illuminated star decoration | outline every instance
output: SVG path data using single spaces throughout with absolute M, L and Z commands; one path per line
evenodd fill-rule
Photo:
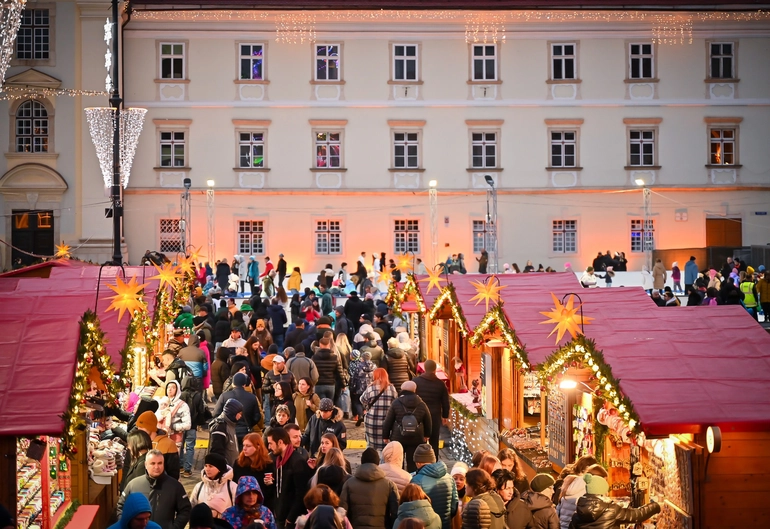
M 378 273 L 377 281 L 380 283 L 389 283 L 392 277 L 390 272 L 386 270 L 382 271 Z
M 590 324 L 590 320 L 596 319 L 591 317 L 584 317 L 580 316 L 579 311 L 582 303 L 574 307 L 574 296 L 570 295 L 565 306 L 560 302 L 552 292 L 551 294 L 554 304 L 554 308 L 549 312 L 539 312 L 551 319 L 539 323 L 544 324 L 555 323 L 556 325 L 549 335 L 550 336 L 557 331 L 557 336 L 556 343 L 558 344 L 565 332 L 569 332 L 573 339 L 579 334 L 583 334 L 581 328 L 581 324 Z
M 397 256 L 398 262 L 397 267 L 400 271 L 405 272 L 410 272 L 413 268 L 412 262 L 412 258 L 408 255 Z
M 486 311 L 489 311 L 489 302 L 491 301 L 499 305 L 500 297 L 500 291 L 507 286 L 501 286 L 499 279 L 495 276 L 491 276 L 488 281 L 471 281 L 471 285 L 473 285 L 476 290 L 476 294 L 470 301 L 477 300 L 476 305 L 483 301 L 485 302 Z
M 447 280 L 441 277 L 441 269 L 437 270 L 432 269 L 428 268 L 427 270 L 428 278 L 420 279 L 419 282 L 427 282 L 426 294 L 430 293 L 430 292 L 434 286 L 440 290 L 441 286 L 440 282 Z
M 159 266 L 153 263 L 153 266 L 158 270 L 158 275 L 152 277 L 149 279 L 158 279 L 160 282 L 159 288 L 163 288 L 166 284 L 176 289 L 176 282 L 184 277 L 182 273 L 180 273 L 176 266 L 170 263 L 166 263 L 159 267 Z
M 194 273 L 193 265 L 192 263 L 192 259 L 186 258 L 181 258 L 178 263 L 178 267 L 179 271 L 183 274 Z
M 62 244 L 56 246 L 56 252 L 54 256 L 55 258 L 66 259 L 70 258 L 70 251 L 71 247 L 62 242 Z
M 136 310 L 141 310 L 144 306 L 141 297 L 141 290 L 147 286 L 147 284 L 138 284 L 136 276 L 132 277 L 127 284 L 118 276 L 116 276 L 116 285 L 108 285 L 108 287 L 114 291 L 117 295 L 106 298 L 112 300 L 111 304 L 105 311 L 115 310 L 119 311 L 118 322 L 122 319 L 123 314 L 128 310 L 131 315 Z
M 191 253 L 188 259 L 189 259 L 190 262 L 197 262 L 200 260 L 201 252 L 202 247 L 198 247 L 197 249 L 192 252 Z

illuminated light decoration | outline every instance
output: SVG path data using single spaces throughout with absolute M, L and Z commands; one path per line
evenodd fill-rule
M 62 242 L 62 244 L 56 246 L 56 251 L 54 257 L 61 259 L 70 259 L 70 253 L 71 247 Z
M 292 44 L 302 44 L 306 42 L 314 43 L 316 39 L 315 22 L 316 17 L 315 13 L 303 12 L 282 13 L 278 14 L 275 21 L 276 29 L 276 42 Z
M 109 92 L 94 90 L 84 90 L 60 88 L 47 88 L 24 86 L 4 86 L 0 92 L 0 101 L 7 100 L 29 99 L 52 98 L 59 96 L 68 96 L 72 97 L 89 96 L 109 96 Z
M 505 33 L 505 15 L 495 13 L 477 12 L 473 12 L 466 15 L 465 28 L 465 37 L 466 43 L 504 43 L 506 38 Z
M 438 314 L 444 305 L 448 304 L 452 315 L 452 318 L 457 324 L 458 331 L 466 338 L 470 333 L 469 326 L 460 305 L 457 300 L 456 292 L 453 284 L 449 283 L 442 291 L 440 295 L 434 300 L 434 303 L 428 314 L 430 321 L 436 320 Z
M 105 54 L 105 67 L 107 71 L 107 75 L 105 81 L 105 90 L 110 93 L 113 89 L 113 85 L 111 77 L 112 59 L 112 54 L 110 45 L 112 40 L 113 29 L 113 25 L 108 18 L 104 26 L 104 40 L 107 45 L 107 50 Z
M 113 177 L 113 156 L 114 122 L 115 109 L 110 107 L 92 107 L 85 109 L 91 137 L 95 147 L 104 181 L 105 187 L 111 186 Z M 147 109 L 137 108 L 128 108 L 120 111 L 120 162 L 121 184 L 125 189 L 128 184 L 132 165 Z
M 384 271 L 379 272 L 377 278 L 377 282 L 381 283 L 385 283 L 387 284 L 392 278 L 392 276 L 390 272 L 386 270 L 382 270 Z
M 401 271 L 405 273 L 409 273 L 409 272 L 413 271 L 413 258 L 408 255 L 404 254 L 397 257 L 398 261 L 396 268 Z
M 447 280 L 441 277 L 441 272 L 432 268 L 428 268 L 427 271 L 428 277 L 423 279 L 419 280 L 419 282 L 426 282 L 428 283 L 425 294 L 429 294 L 434 286 L 440 290 L 442 289 L 440 283 Z
M 652 30 L 653 36 L 653 42 L 664 45 L 671 44 L 692 44 L 693 40 L 692 34 L 693 24 L 693 18 L 679 14 L 654 14 L 654 25 Z
M 570 295 L 565 306 L 560 302 L 552 292 L 551 294 L 554 304 L 554 308 L 549 312 L 539 312 L 550 319 L 539 323 L 543 324 L 556 323 L 555 327 L 548 336 L 550 337 L 556 331 L 557 335 L 556 343 L 558 344 L 561 340 L 565 332 L 569 332 L 573 339 L 582 334 L 581 325 L 588 324 L 595 318 L 589 317 L 584 317 L 578 314 L 581 304 L 574 306 L 574 296 Z
M 200 261 L 201 255 L 202 246 L 201 246 L 191 252 L 189 256 L 189 260 L 192 262 L 196 262 Z
M 525 350 L 520 344 L 504 313 L 503 308 L 497 305 L 488 312 L 474 331 L 469 340 L 470 344 L 478 348 L 484 340 L 486 335 L 492 334 L 496 328 L 506 345 L 512 352 L 512 356 L 518 363 L 522 374 L 529 370 L 530 366 L 528 356 Z
M 149 283 L 138 284 L 136 276 L 132 277 L 127 284 L 118 276 L 116 276 L 116 285 L 109 285 L 107 286 L 117 294 L 106 299 L 113 300 L 105 312 L 113 310 L 119 311 L 118 320 L 119 322 L 124 314 L 127 310 L 131 316 L 134 312 L 143 310 L 145 306 L 142 300 L 142 291 Z
M 611 368 L 605 361 L 602 352 L 596 348 L 594 341 L 580 335 L 558 349 L 536 368 L 542 386 L 551 383 L 564 375 L 572 367 L 590 367 L 593 373 L 593 379 L 599 381 L 606 379 L 606 383 L 596 389 L 594 396 L 598 400 L 612 404 L 618 410 L 618 414 L 632 432 L 637 435 L 640 431 L 640 420 L 630 400 L 621 391 L 618 379 L 613 376 Z
M 508 286 L 502 286 L 499 279 L 494 274 L 485 281 L 471 281 L 470 283 L 476 290 L 476 295 L 469 300 L 472 301 L 477 300 L 476 305 L 483 301 L 485 302 L 485 310 L 489 312 L 489 305 L 490 301 L 499 306 L 500 300 L 500 291 Z
M 5 75 L 14 53 L 14 45 L 21 21 L 21 13 L 25 6 L 26 0 L 2 0 L 2 9 L 0 21 L 0 89 L 2 89 L 5 79 Z
M 193 262 L 191 258 L 184 257 L 178 260 L 178 269 L 181 273 L 186 275 L 194 272 Z
M 159 274 L 148 279 L 156 279 L 160 281 L 159 288 L 162 288 L 166 285 L 176 288 L 178 280 L 183 278 L 184 274 L 179 271 L 178 268 L 171 263 L 166 263 L 160 266 L 153 264 Z
M 398 289 L 399 282 L 391 281 L 388 288 L 388 293 L 385 299 L 386 303 L 392 305 L 394 314 L 401 315 L 401 305 L 411 297 L 413 297 L 417 305 L 418 311 L 424 314 L 427 310 L 423 296 L 415 276 L 411 273 L 407 273 L 405 281 L 400 291 Z

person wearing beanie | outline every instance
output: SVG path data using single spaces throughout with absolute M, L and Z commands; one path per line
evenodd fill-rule
M 424 373 L 412 380 L 416 385 L 416 394 L 424 401 L 430 412 L 431 420 L 433 427 L 429 438 L 429 442 L 438 457 L 439 452 L 439 442 L 442 424 L 449 425 L 449 413 L 450 411 L 448 390 L 444 382 L 436 376 L 437 366 L 436 362 L 430 358 L 424 362 Z
M 205 455 L 204 466 L 201 472 L 201 481 L 194 488 L 190 496 L 190 500 L 193 507 L 202 503 L 208 505 L 214 518 L 219 518 L 226 509 L 233 506 L 237 485 L 232 481 L 233 475 L 233 470 L 222 455 L 213 452 Z M 190 527 L 195 527 L 192 523 Z
M 456 485 L 453 479 L 449 474 L 445 463 L 436 460 L 436 456 L 430 444 L 424 443 L 416 447 L 413 458 L 418 470 L 410 482 L 419 486 L 430 499 L 433 509 L 440 518 L 442 529 L 451 529 L 452 518 L 457 514 L 459 500 Z
M 555 481 L 551 475 L 547 474 L 537 474 L 530 483 L 530 490 L 522 494 L 522 501 L 526 504 L 532 515 L 532 527 L 536 529 L 559 529 L 560 525 L 559 518 L 552 500 L 553 492 L 553 488 Z
M 256 396 L 245 389 L 251 380 L 248 375 L 237 371 L 233 376 L 233 387 L 221 394 L 217 402 L 213 413 L 215 417 L 221 414 L 224 410 L 225 404 L 228 400 L 233 399 L 240 403 L 242 407 L 242 414 L 240 419 L 236 423 L 235 430 L 238 442 L 238 447 L 242 445 L 243 437 L 253 430 L 254 426 L 258 424 L 262 416 Z M 232 464 L 234 460 L 228 458 L 228 463 Z
M 181 467 L 179 453 L 176 443 L 170 439 L 165 431 L 157 429 L 158 419 L 154 412 L 148 410 L 142 413 L 137 419 L 136 424 L 136 428 L 143 431 L 149 435 L 152 441 L 152 448 L 160 451 L 164 457 L 164 468 L 166 473 L 173 478 L 179 480 Z
M 272 416 L 272 410 L 277 405 L 275 395 L 275 389 L 276 385 L 282 382 L 288 383 L 290 387 L 288 395 L 289 399 L 293 393 L 297 391 L 297 380 L 292 372 L 288 370 L 286 363 L 285 358 L 279 354 L 275 354 L 267 366 L 263 363 L 263 368 L 267 369 L 262 378 L 263 408 L 265 412 L 265 423 L 268 424 Z
M 209 427 L 210 435 L 209 453 L 215 453 L 224 457 L 226 461 L 231 464 L 239 457 L 239 444 L 236 432 L 236 426 L 243 414 L 243 405 L 236 398 L 229 398 L 225 403 L 222 410 L 212 422 Z
M 403 470 L 404 452 L 403 446 L 397 441 L 392 441 L 386 445 L 382 451 L 382 462 L 378 467 L 384 471 L 387 478 L 397 486 L 400 495 L 410 482 L 412 478 L 411 474 Z
M 398 397 L 391 403 L 383 424 L 383 437 L 386 444 L 391 440 L 397 440 L 403 445 L 407 463 L 407 471 L 415 473 L 417 469 L 413 457 L 414 452 L 419 445 L 427 441 L 430 437 L 433 426 L 429 409 L 423 401 L 415 392 L 417 385 L 412 381 L 406 381 L 401 386 L 401 390 Z M 416 422 L 416 428 L 411 428 L 411 424 Z
M 586 484 L 586 494 L 577 500 L 577 507 L 570 526 L 575 529 L 611 529 L 618 528 L 624 524 L 640 524 L 661 511 L 660 505 L 654 501 L 638 508 L 624 508 L 605 497 L 609 491 L 609 485 L 604 477 L 587 473 L 582 478 Z
M 310 418 L 302 438 L 302 445 L 311 454 L 317 453 L 320 446 L 322 436 L 326 433 L 330 433 L 336 436 L 340 446 L 340 449 L 344 451 L 347 447 L 347 438 L 346 427 L 343 421 L 343 413 L 341 409 L 334 406 L 333 401 L 329 398 L 321 398 L 318 411 Z
M 161 529 L 161 526 L 151 520 L 152 514 L 152 509 L 149 501 L 145 495 L 139 492 L 134 492 L 125 498 L 120 519 L 114 524 L 107 529 L 132 529 L 134 526 L 146 529 Z M 15 526 L 12 522 L 9 514 L 6 521 L 4 516 L 0 516 L 0 529 L 11 529 Z M 0 509 L 4 510 L 1 506 Z
M 385 368 L 388 372 L 389 378 L 395 387 L 400 387 L 404 382 L 409 381 L 412 377 L 413 369 L 404 350 L 399 345 L 397 338 L 390 338 L 387 342 L 388 349 L 385 352 L 380 362 L 380 367 Z
M 458 493 L 459 505 L 458 511 L 461 511 L 462 507 L 471 499 L 467 495 L 466 497 L 465 478 L 469 469 L 467 464 L 463 462 L 456 462 L 449 473 L 455 482 Z
M 199 503 L 193 507 L 191 511 L 189 526 L 192 529 L 233 529 L 232 525 L 227 522 L 212 515 L 212 507 L 204 503 Z
M 378 465 L 380 461 L 378 452 L 369 446 L 361 455 L 361 464 L 352 477 L 347 480 L 343 486 L 340 496 L 340 505 L 348 514 L 348 518 L 352 526 L 356 529 L 373 529 L 392 528 L 397 515 L 399 494 L 396 485 L 386 477 L 385 473 Z
M 264 529 L 277 529 L 278 527 L 276 520 L 272 511 L 263 505 L 264 498 L 258 482 L 256 478 L 252 476 L 244 476 L 239 479 L 234 505 L 228 509 L 223 514 L 222 519 L 229 523 L 235 529 L 246 529 L 251 527 L 254 522 L 262 522 Z

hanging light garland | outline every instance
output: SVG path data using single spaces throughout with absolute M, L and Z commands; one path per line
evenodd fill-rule
M 113 156 L 114 122 L 115 109 L 110 107 L 92 107 L 85 109 L 90 132 L 96 151 L 104 181 L 106 187 L 111 186 L 113 177 Z M 120 111 L 120 162 L 121 184 L 125 189 L 128 184 L 132 165 L 147 109 L 137 108 L 128 108 Z
M 298 11 L 299 12 L 283 13 L 277 15 L 275 23 L 276 27 L 276 42 L 292 44 L 301 44 L 307 42 L 311 43 L 316 41 L 315 20 L 315 13 Z
M 478 12 L 471 12 L 466 16 L 465 29 L 465 37 L 466 43 L 504 43 L 506 39 L 505 15 L 501 15 L 496 13 Z
M 502 307 L 498 306 L 494 306 L 484 317 L 479 325 L 474 331 L 469 340 L 470 344 L 478 348 L 484 340 L 485 336 L 487 336 L 497 329 L 507 346 L 511 350 L 512 355 L 519 365 L 519 370 L 521 374 L 526 374 L 530 368 L 528 357 L 526 351 L 520 344 L 504 313 Z
M 462 336 L 467 337 L 470 333 L 469 326 L 457 298 L 455 289 L 453 284 L 449 283 L 442 291 L 440 295 L 435 299 L 432 307 L 428 313 L 430 320 L 434 321 L 443 307 L 448 303 L 453 320 L 458 324 L 458 329 Z
M 21 20 L 21 13 L 25 6 L 26 0 L 2 0 L 2 11 L 0 15 L 0 88 L 2 88 L 5 80 L 5 75 L 14 53 L 14 46 Z

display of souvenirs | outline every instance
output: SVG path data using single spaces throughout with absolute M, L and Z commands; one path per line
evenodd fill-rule
M 573 436 L 573 441 L 575 445 L 575 459 L 587 455 L 594 455 L 594 442 L 593 419 L 589 410 L 584 407 L 574 403 L 572 416 Z
M 539 469 L 547 469 L 551 466 L 548 457 L 548 453 L 540 445 L 540 425 L 536 427 L 511 429 L 513 430 L 503 429 L 500 435 L 505 444 L 514 449 L 518 455 L 534 468 Z
M 93 422 L 89 431 L 88 455 L 89 473 L 92 480 L 100 484 L 109 484 L 112 479 L 123 465 L 125 450 L 125 446 L 116 438 L 105 440 L 101 440 L 101 433 L 104 429 L 100 422 Z
M 642 456 L 646 460 L 645 473 L 650 480 L 650 494 L 657 497 L 664 498 L 686 513 L 692 513 L 694 509 L 692 490 L 693 485 L 692 476 L 692 450 L 666 439 L 646 441 Z
M 42 461 L 26 457 L 33 440 L 26 438 L 18 438 L 17 443 L 17 480 L 17 527 L 21 529 L 44 526 L 45 519 L 53 520 L 56 513 L 67 500 L 71 484 L 68 464 L 66 459 L 60 452 L 61 439 L 50 437 L 47 441 L 43 438 L 42 444 L 45 448 L 42 452 L 38 451 L 34 457 L 41 457 Z M 37 445 L 41 446 L 41 441 L 36 440 Z M 44 507 L 48 509 L 48 514 L 44 513 Z M 47 482 L 47 490 L 43 489 Z M 45 480 L 42 472 L 46 473 Z
M 692 529 L 693 525 L 693 521 L 692 517 L 674 507 L 670 502 L 664 501 L 661 505 L 661 513 L 655 517 L 655 529 Z
M 548 413 L 548 433 L 549 443 L 548 452 L 550 461 L 562 467 L 567 464 L 569 457 L 568 452 L 569 434 L 571 434 L 571 429 L 568 430 L 568 414 L 569 412 L 566 395 L 557 389 L 553 388 L 548 393 L 547 409 Z
M 525 399 L 532 398 L 537 398 L 538 402 L 540 398 L 540 381 L 536 373 L 529 373 L 523 377 L 523 396 Z

